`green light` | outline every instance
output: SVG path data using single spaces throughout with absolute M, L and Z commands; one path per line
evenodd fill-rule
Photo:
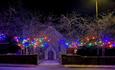
M 40 37 L 39 42 L 42 42 L 42 39 Z
M 92 46 L 92 43 L 89 43 L 89 46 Z
M 94 46 L 94 44 L 90 43 L 89 42 L 88 47 Z
M 44 47 L 43 43 L 41 46 L 42 47 Z
M 102 43 L 102 41 L 99 41 L 99 43 Z
M 82 41 L 81 44 L 82 45 L 83 45 Z

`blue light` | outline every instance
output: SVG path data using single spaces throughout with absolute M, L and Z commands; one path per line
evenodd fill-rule
M 64 44 L 65 42 L 64 38 L 63 40 L 60 40 L 60 44 Z
M 115 47 L 115 44 L 112 44 L 113 47 Z
M 65 45 L 69 46 L 69 43 L 65 43 Z
M 5 34 L 0 34 L 0 41 L 3 41 L 7 39 L 7 38 Z
M 23 40 L 23 38 L 19 38 L 21 37 L 18 38 L 21 43 Z
M 28 43 L 27 41 L 25 44 L 24 42 L 24 47 L 29 47 L 30 45 L 29 41 Z
M 110 41 L 110 39 L 108 38 L 104 38 L 103 41 L 104 42 L 106 43 Z
M 49 45 L 46 41 L 44 44 L 45 47 L 48 47 Z
M 61 39 L 59 42 L 63 47 L 68 48 L 70 43 L 70 42 L 65 39 Z

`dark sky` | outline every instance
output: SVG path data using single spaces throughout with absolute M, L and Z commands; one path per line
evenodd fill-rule
M 44 13 L 48 13 L 47 14 L 49 13 L 58 14 L 66 13 L 74 11 L 80 12 L 78 13 L 83 14 L 94 14 L 95 12 L 95 4 L 93 5 L 89 5 L 90 0 L 0 0 L 0 8 L 3 9 L 8 8 L 9 6 L 17 8 L 19 7 L 23 7 L 23 8 L 33 12 L 36 11 L 40 11 Z M 115 0 L 108 0 L 109 2 L 106 6 L 103 4 L 99 4 L 102 5 L 99 9 L 102 9 L 99 11 L 103 12 L 101 11 L 106 11 L 107 9 L 111 10 L 115 9 Z

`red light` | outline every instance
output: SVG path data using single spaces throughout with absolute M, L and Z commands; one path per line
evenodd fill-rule
M 112 48 L 112 44 L 108 46 L 110 47 L 108 48 Z
M 47 40 L 48 38 L 49 37 L 45 36 L 44 39 Z
M 89 41 L 89 38 L 86 40 Z
M 95 37 L 92 37 L 92 39 L 95 39 Z

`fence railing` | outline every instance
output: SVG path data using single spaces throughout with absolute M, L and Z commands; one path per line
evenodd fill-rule
M 85 56 L 71 55 L 62 55 L 62 64 L 65 65 L 71 64 L 76 65 L 115 65 L 115 56 Z

